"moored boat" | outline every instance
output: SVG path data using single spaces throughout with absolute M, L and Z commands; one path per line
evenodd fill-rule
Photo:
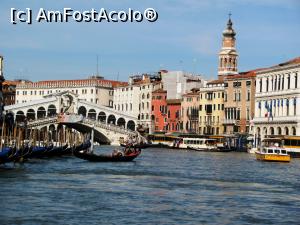
M 0 164 L 5 163 L 9 161 L 9 158 L 12 153 L 12 148 L 8 147 L 5 147 L 1 149 L 0 152 Z
M 183 138 L 183 142 L 181 146 L 187 148 L 191 150 L 199 151 L 216 152 L 222 151 L 217 145 L 216 139 L 198 138 Z

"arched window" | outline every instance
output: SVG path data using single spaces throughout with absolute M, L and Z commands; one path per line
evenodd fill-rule
M 51 116 L 56 115 L 57 111 L 56 110 L 56 106 L 54 105 L 49 105 L 48 110 L 48 116 Z M 80 106 L 79 110 L 81 108 Z
M 259 92 L 262 92 L 262 79 L 260 79 L 259 82 L 259 89 L 260 87 Z
M 236 68 L 236 59 L 233 59 L 233 67 Z
M 96 115 L 97 117 L 96 111 L 94 109 L 90 109 L 88 112 L 88 115 L 87 116 L 89 119 L 96 120 Z
M 286 127 L 284 128 L 285 134 L 285 135 L 289 135 L 289 131 L 288 127 Z
M 281 135 L 282 134 L 281 127 L 277 127 L 277 135 Z
M 36 115 L 34 109 L 29 109 L 27 112 L 26 116 L 29 121 L 31 120 L 35 120 Z
M 292 127 L 292 135 L 296 136 L 296 128 L 294 127 Z

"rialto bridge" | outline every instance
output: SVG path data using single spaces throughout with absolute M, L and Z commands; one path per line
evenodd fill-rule
M 12 113 L 16 122 L 21 123 L 27 121 L 28 126 L 41 128 L 46 126 L 48 129 L 52 129 L 53 126 L 57 127 L 59 123 L 77 130 L 81 132 L 89 132 L 94 126 L 95 130 L 95 140 L 104 143 L 117 143 L 119 138 L 125 138 L 130 134 L 136 134 L 135 130 L 136 130 L 137 119 L 128 114 L 118 111 L 108 107 L 92 103 L 78 98 L 78 95 L 68 91 L 45 96 L 41 99 L 4 107 L 5 113 Z M 69 119 L 62 121 L 58 121 L 64 114 Z M 80 121 L 78 115 L 82 118 Z

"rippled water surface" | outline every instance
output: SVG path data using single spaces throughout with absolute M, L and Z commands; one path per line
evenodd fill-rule
M 254 156 L 244 153 L 206 153 L 161 149 L 145 149 L 135 162 L 125 163 L 92 163 L 71 157 L 66 157 L 48 160 L 44 159 L 31 161 L 23 165 L 8 165 L 0 167 L 0 225 L 23 224 L 29 225 L 39 224 L 72 224 L 77 225 L 90 224 L 300 224 L 300 159 L 293 159 L 291 163 L 270 163 L 255 161 Z M 111 151 L 112 147 L 101 147 L 101 151 Z

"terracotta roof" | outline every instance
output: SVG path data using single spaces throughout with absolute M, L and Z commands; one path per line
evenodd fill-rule
M 94 86 L 113 87 L 115 87 L 122 84 L 127 84 L 127 82 L 122 82 L 110 80 L 98 79 L 84 79 L 78 80 L 80 79 L 76 80 L 51 80 L 41 81 L 26 83 L 18 83 L 18 86 L 23 87 L 46 87 L 66 87 L 71 86 L 69 87 L 76 86 L 85 86 L 89 85 Z
M 162 89 L 158 89 L 152 92 L 153 93 L 167 93 L 167 91 Z
M 191 90 L 191 91 L 182 95 L 183 96 L 198 96 L 199 94 L 200 89 L 198 88 L 194 88 L 192 89 Z
M 1 84 L 6 85 L 11 85 L 15 86 L 21 82 L 17 81 L 6 80 Z
M 221 84 L 225 82 L 221 80 L 214 80 L 212 81 L 207 82 L 207 86 L 209 84 Z
M 296 57 L 296 58 L 290 60 L 286 62 L 282 63 L 279 64 L 274 66 L 275 67 L 279 66 L 283 66 L 287 65 L 296 64 L 300 63 L 300 57 Z
M 166 102 L 167 100 L 167 104 L 181 104 L 181 99 L 167 99 Z
M 265 69 L 263 68 L 257 68 L 259 69 L 250 70 L 252 71 L 241 72 L 238 74 L 228 75 L 223 79 L 227 80 L 236 79 L 251 78 L 256 77 L 256 73 L 259 71 Z

